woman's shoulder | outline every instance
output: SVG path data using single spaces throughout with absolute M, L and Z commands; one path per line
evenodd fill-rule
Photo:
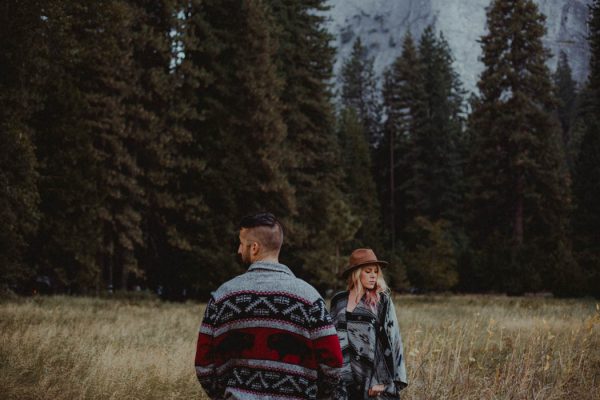
M 332 298 L 331 301 L 331 305 L 333 306 L 343 299 L 347 299 L 349 291 L 347 290 L 343 291 L 341 291 L 336 293 Z
M 387 308 L 392 302 L 392 300 L 391 293 L 388 291 L 384 291 L 378 294 L 380 295 L 379 302 L 379 307 Z
M 379 293 L 380 294 L 380 298 L 384 301 L 391 301 L 392 297 L 391 293 L 389 289 L 386 290 Z M 383 300 L 384 299 L 386 300 Z

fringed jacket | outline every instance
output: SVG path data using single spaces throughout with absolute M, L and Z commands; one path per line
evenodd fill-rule
M 336 327 L 343 355 L 343 366 L 340 384 L 336 392 L 335 398 L 341 400 L 347 399 L 349 390 L 359 391 L 363 393 L 363 398 L 368 399 L 368 390 L 379 383 L 385 385 L 385 391 L 380 395 L 380 399 L 397 399 L 401 390 L 407 386 L 407 380 L 403 352 L 403 346 L 396 314 L 393 302 L 387 294 L 382 294 L 376 310 L 372 310 L 364 301 L 365 297 L 360 300 L 353 312 L 346 312 L 349 292 L 345 291 L 337 294 L 331 300 L 331 316 Z

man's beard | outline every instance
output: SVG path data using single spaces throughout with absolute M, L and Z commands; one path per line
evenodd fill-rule
M 243 254 L 238 253 L 238 260 L 239 264 L 246 268 L 250 266 L 252 263 L 249 257 L 245 258 Z

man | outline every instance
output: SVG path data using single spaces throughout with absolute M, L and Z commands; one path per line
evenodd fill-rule
M 238 253 L 244 263 L 250 265 L 247 272 L 225 283 L 213 293 L 207 306 L 199 334 L 195 362 L 198 379 L 206 392 L 211 399 L 264 399 L 277 400 L 329 398 L 339 379 L 342 357 L 337 334 L 323 300 L 316 290 L 305 282 L 295 277 L 288 267 L 279 263 L 278 259 L 283 240 L 282 226 L 271 213 L 261 213 L 243 218 L 240 224 Z

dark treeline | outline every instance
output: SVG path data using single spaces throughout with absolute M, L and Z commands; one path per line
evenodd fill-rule
M 587 83 L 575 84 L 566 55 L 560 53 L 554 73 L 545 66 L 550 54 L 543 46 L 544 18 L 531 0 L 493 0 L 487 10 L 487 33 L 480 39 L 484 69 L 478 82 L 479 94 L 468 99 L 453 66 L 453 57 L 444 35 L 429 26 L 417 40 L 407 33 L 400 54 L 379 84 L 359 37 L 343 66 L 337 110 L 331 81 L 335 50 L 324 24 L 325 0 L 100 0 L 89 3 L 51 0 L 4 1 L 0 6 L 0 245 L 0 277 L 3 290 L 90 294 L 138 288 L 161 292 L 166 298 L 203 297 L 226 279 L 244 270 L 236 261 L 238 220 L 249 213 L 268 209 L 281 218 L 287 230 L 282 258 L 297 274 L 322 290 L 341 287 L 336 275 L 352 248 L 367 246 L 392 263 L 387 277 L 395 290 L 525 293 L 548 290 L 559 296 L 600 295 L 600 151 L 600 0 L 594 0 L 590 8 L 589 31 L 591 70 Z

